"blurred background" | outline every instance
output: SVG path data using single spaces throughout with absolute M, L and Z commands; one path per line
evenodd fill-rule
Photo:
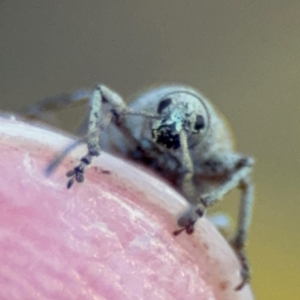
M 254 175 L 256 186 L 256 202 L 248 250 L 253 270 L 252 286 L 257 299 L 300 299 L 300 253 L 299 226 L 300 203 L 299 199 L 300 155 L 300 0 L 208 1 L 182 1 L 178 0 L 150 1 L 104 1 L 96 0 L 48 1 L 28 0 L 24 1 L 0 1 L 0 109 L 7 111 L 16 111 L 46 97 L 83 88 L 90 88 L 99 82 L 107 84 L 126 98 L 135 93 L 152 85 L 164 83 L 186 83 L 202 91 L 229 119 L 235 133 L 239 151 L 253 155 L 257 162 Z M 62 113 L 56 126 L 74 132 L 82 112 L 76 108 Z M 218 208 L 235 213 L 239 194 L 233 191 Z

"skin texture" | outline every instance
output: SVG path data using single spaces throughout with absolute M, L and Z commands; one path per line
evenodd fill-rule
M 195 233 L 190 236 L 183 234 L 175 237 L 171 234 L 177 227 L 176 222 L 177 216 L 188 207 L 186 201 L 157 176 L 140 167 L 103 153 L 93 163 L 86 173 L 86 178 L 84 184 L 75 184 L 69 191 L 66 187 L 66 179 L 65 174 L 85 152 L 85 146 L 81 146 L 70 154 L 51 177 L 45 178 L 44 171 L 50 161 L 65 147 L 71 143 L 71 139 L 57 132 L 24 123 L 11 116 L 3 116 L 1 120 L 0 139 L 1 162 L 0 207 L 0 299 L 178 299 L 217 300 L 253 299 L 249 285 L 237 293 L 234 289 L 240 281 L 239 271 L 240 265 L 233 251 L 214 226 L 205 218 L 198 220 Z

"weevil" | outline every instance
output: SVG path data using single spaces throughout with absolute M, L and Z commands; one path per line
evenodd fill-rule
M 216 204 L 232 189 L 237 188 L 241 190 L 241 198 L 237 229 L 231 243 L 241 263 L 241 282 L 234 288 L 239 291 L 250 279 L 249 263 L 245 251 L 245 247 L 250 225 L 253 202 L 253 184 L 250 177 L 254 162 L 253 158 L 239 153 L 234 150 L 230 129 L 222 116 L 204 96 L 194 89 L 188 86 L 174 85 L 164 86 L 152 89 L 140 95 L 127 107 L 122 97 L 105 85 L 98 85 L 93 92 L 89 94 L 89 114 L 84 123 L 87 124 L 87 136 L 79 141 L 87 143 L 87 153 L 81 159 L 78 165 L 67 173 L 68 180 L 67 187 L 71 188 L 74 182 L 83 183 L 87 166 L 91 164 L 93 157 L 99 156 L 102 149 L 136 160 L 157 171 L 179 190 L 189 203 L 189 208 L 179 217 L 178 222 L 179 229 L 173 233 L 177 235 L 184 231 L 188 234 L 192 234 L 197 220 L 202 217 L 208 208 Z M 58 106 L 70 104 L 85 98 L 77 95 L 60 97 L 40 102 L 35 106 L 33 111 L 38 112 L 49 106 Z M 61 154 L 48 168 L 48 173 L 52 172 L 62 159 L 77 143 Z

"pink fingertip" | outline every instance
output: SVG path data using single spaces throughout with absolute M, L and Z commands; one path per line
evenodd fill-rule
M 195 233 L 191 235 L 183 233 L 176 237 L 172 234 L 177 229 L 176 218 L 187 206 L 186 201 L 163 181 L 152 173 L 116 157 L 103 153 L 95 160 L 87 170 L 85 180 L 82 184 L 75 183 L 70 189 L 66 188 L 67 179 L 65 175 L 79 160 L 86 150 L 86 146 L 81 146 L 70 154 L 59 167 L 56 172 L 47 178 L 44 172 L 50 161 L 63 149 L 71 143 L 71 139 L 57 132 L 18 121 L 13 116 L 0 119 L 1 180 L 0 185 L 0 299 L 131 299 L 178 299 L 217 300 L 253 299 L 250 288 L 246 285 L 239 293 L 233 289 L 240 283 L 240 264 L 228 244 L 210 222 L 204 218 L 197 222 Z

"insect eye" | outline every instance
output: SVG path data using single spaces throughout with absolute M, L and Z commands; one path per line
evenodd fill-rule
M 205 126 L 204 120 L 203 116 L 199 115 L 197 115 L 196 118 L 196 120 L 194 128 L 195 130 L 199 131 L 199 130 L 204 128 Z
M 172 101 L 171 98 L 167 98 L 162 100 L 161 100 L 159 104 L 158 103 L 157 112 L 159 114 L 161 114 L 162 111 L 171 104 Z

